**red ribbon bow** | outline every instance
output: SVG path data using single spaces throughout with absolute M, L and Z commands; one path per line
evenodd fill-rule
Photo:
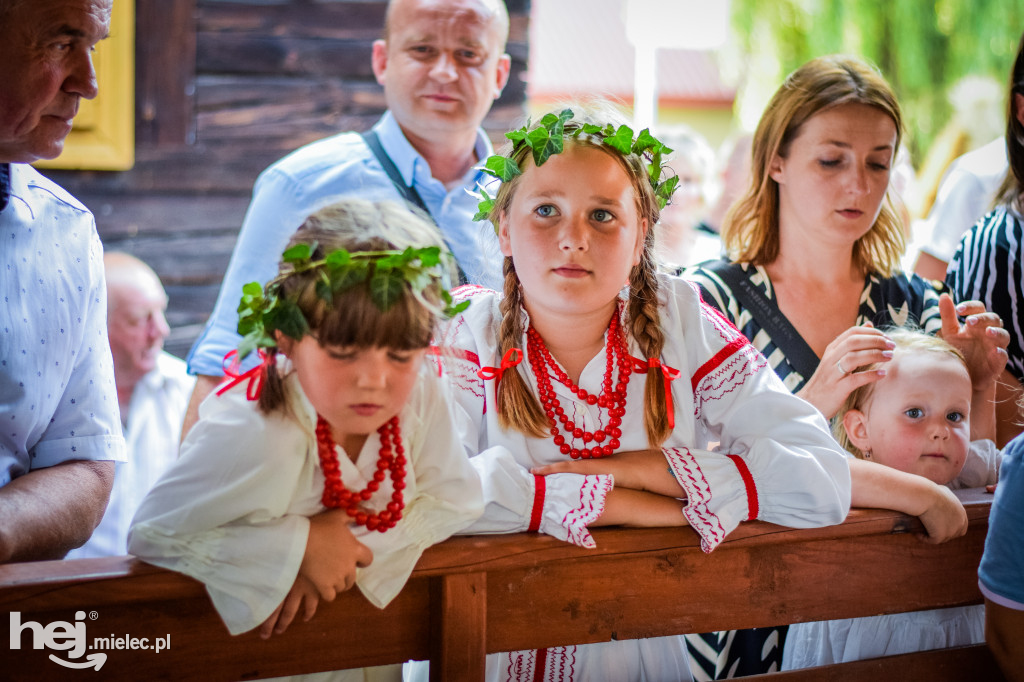
M 241 365 L 236 349 L 225 355 L 222 365 L 225 375 L 231 381 L 226 381 L 216 391 L 217 395 L 221 395 L 242 382 L 247 381 L 246 393 L 248 400 L 255 401 L 260 397 L 262 390 L 267 368 L 275 362 L 275 354 L 266 352 L 259 348 L 258 353 L 261 360 L 260 364 L 241 374 L 237 373 Z
M 647 373 L 649 369 L 660 369 L 663 373 L 665 384 L 665 394 L 668 424 L 670 428 L 674 429 L 675 424 L 674 417 L 674 406 L 671 391 L 670 382 L 680 377 L 680 371 L 662 363 L 658 358 L 650 358 L 645 361 L 641 359 L 631 356 L 634 373 Z
M 498 386 L 504 372 L 520 364 L 523 359 L 523 354 L 520 348 L 511 348 L 503 355 L 500 367 L 483 367 L 477 372 L 477 376 L 484 381 L 494 379 L 495 381 L 495 395 L 497 395 Z

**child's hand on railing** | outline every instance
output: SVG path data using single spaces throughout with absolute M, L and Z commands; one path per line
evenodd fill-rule
M 280 634 L 284 633 L 295 617 L 302 606 L 303 608 L 303 622 L 308 622 L 315 614 L 319 600 L 319 594 L 313 583 L 303 576 L 299 575 L 285 599 L 260 627 L 259 634 L 262 639 L 267 639 L 273 634 Z
M 966 512 L 962 504 L 948 487 L 932 483 L 935 492 L 932 503 L 919 516 L 927 531 L 927 535 L 918 535 L 923 541 L 932 544 L 938 544 L 963 535 L 967 532 L 968 520 Z
M 304 557 L 298 573 L 310 581 L 324 601 L 333 601 L 337 593 L 348 590 L 355 584 L 356 568 L 369 566 L 373 559 L 371 550 L 355 538 L 350 528 L 350 519 L 345 510 L 333 509 L 310 517 L 310 528 Z

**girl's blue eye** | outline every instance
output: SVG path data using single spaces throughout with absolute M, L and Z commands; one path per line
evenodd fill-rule
M 907 416 L 913 419 L 919 418 L 923 416 L 923 411 L 919 408 L 910 408 L 905 411 L 905 413 Z
M 556 212 L 555 209 L 552 205 L 541 205 L 535 209 L 535 213 L 542 217 L 549 217 L 554 216 Z
M 607 222 L 611 221 L 614 217 L 612 213 L 606 210 L 602 209 L 597 209 L 592 214 L 594 219 L 598 222 Z

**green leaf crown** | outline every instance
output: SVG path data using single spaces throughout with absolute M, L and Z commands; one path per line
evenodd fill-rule
M 239 314 L 238 333 L 243 337 L 238 349 L 238 360 L 242 359 L 258 348 L 277 347 L 273 332 L 278 331 L 294 339 L 302 339 L 311 329 L 298 303 L 298 291 L 286 295 L 282 284 L 299 273 L 312 273 L 315 277 L 315 291 L 318 297 L 332 306 L 335 294 L 367 282 L 369 296 L 380 311 L 386 311 L 408 291 L 422 304 L 449 318 L 468 308 L 469 300 L 455 304 L 447 288 L 447 262 L 452 255 L 436 246 L 416 248 L 410 246 L 403 250 L 349 251 L 343 248 L 332 251 L 322 258 L 312 259 L 318 245 L 314 244 L 296 244 L 283 252 L 282 261 L 291 267 L 263 286 L 256 282 L 245 283 L 237 310 Z M 423 292 L 432 289 L 439 293 L 440 305 L 428 301 Z
M 673 151 L 645 129 L 635 136 L 631 128 L 625 125 L 581 123 L 566 133 L 565 124 L 575 116 L 571 109 L 564 109 L 559 114 L 547 113 L 535 127 L 530 121 L 521 128 L 506 133 L 505 137 L 512 142 L 512 148 L 508 155 L 493 155 L 487 158 L 481 170 L 505 183 L 522 174 L 522 170 L 515 160 L 525 148 L 529 148 L 536 166 L 541 166 L 553 155 L 563 152 L 565 138 L 576 139 L 583 133 L 614 149 L 623 155 L 634 154 L 642 157 L 660 209 L 668 204 L 680 178 L 674 175 L 667 177 L 665 164 L 663 159 Z M 485 220 L 489 218 L 496 201 L 481 185 L 478 189 L 481 198 L 474 220 Z

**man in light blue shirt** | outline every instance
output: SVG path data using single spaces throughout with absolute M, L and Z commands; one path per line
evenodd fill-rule
M 383 86 L 388 110 L 372 130 L 393 167 L 393 178 L 358 133 L 348 132 L 315 142 L 278 161 L 260 175 L 211 318 L 188 356 L 189 372 L 199 376 L 185 420 L 184 433 L 196 422 L 199 404 L 221 381 L 224 356 L 238 345 L 236 309 L 243 284 L 252 281 L 266 282 L 276 274 L 278 258 L 292 234 L 310 213 L 345 196 L 402 201 L 414 193 L 439 227 L 467 281 L 500 289 L 502 258 L 491 226 L 472 221 L 478 200 L 469 193 L 488 179 L 474 167 L 493 152 L 480 124 L 507 82 L 511 59 L 503 52 L 510 24 L 503 0 L 390 0 L 387 10 L 384 37 L 373 44 L 372 65 L 378 82 Z
M 68 550 L 85 542 L 104 513 L 114 475 L 114 461 L 125 459 L 106 323 L 106 300 L 101 257 L 102 251 L 92 214 L 69 194 L 27 165 L 34 160 L 59 156 L 81 99 L 96 97 L 97 85 L 91 59 L 93 47 L 108 33 L 112 0 L 37 0 L 27 1 L 0 0 L 0 62 L 5 68 L 0 84 L 0 253 L 0 483 L 0 563 L 62 558 Z

